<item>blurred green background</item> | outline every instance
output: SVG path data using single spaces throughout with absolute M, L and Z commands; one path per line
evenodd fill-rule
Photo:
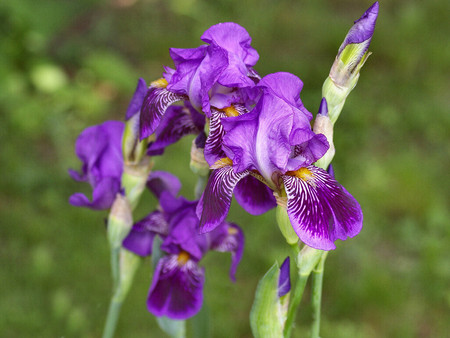
M 175 0 L 52 1 L 17 0 L 0 2 L 0 139 L 1 145 L 0 214 L 0 337 L 99 337 L 102 331 L 111 289 L 108 252 L 104 226 L 105 213 L 72 207 L 66 201 L 76 191 L 90 192 L 89 186 L 71 181 L 66 170 L 81 166 L 73 152 L 76 137 L 86 127 L 110 119 L 122 119 L 139 75 L 150 81 L 161 76 L 163 65 L 172 65 L 168 52 L 169 47 L 189 48 L 199 46 L 201 33 L 216 22 L 235 21 L 247 29 L 261 58 L 255 69 L 262 75 L 278 71 L 293 72 L 305 82 L 301 98 L 311 112 L 317 111 L 321 96 L 321 86 L 328 73 L 338 48 L 351 24 L 371 5 L 371 1 Z M 363 69 L 359 83 L 348 99 L 335 130 L 336 156 L 334 162 L 337 178 L 361 202 L 365 219 L 363 231 L 355 238 L 342 243 L 329 256 L 325 270 L 322 337 L 446 337 L 450 331 L 450 223 L 449 210 L 450 52 L 448 17 L 450 3 L 444 0 L 416 1 L 381 1 L 379 18 L 371 47 L 373 53 Z M 251 337 L 248 316 L 257 282 L 275 260 L 282 262 L 288 251 L 276 226 L 273 211 L 258 217 L 249 216 L 235 203 L 228 219 L 243 225 L 246 235 L 246 249 L 234 284 L 228 280 L 229 255 L 210 253 L 202 263 L 206 268 L 206 303 L 210 310 L 211 337 Z M 136 282 L 124 306 L 116 337 L 162 337 L 153 317 L 146 311 L 145 302 L 150 281 L 150 270 L 147 262 L 139 270 Z M 180 176 L 185 196 L 193 198 L 194 179 L 188 168 L 190 137 L 168 149 L 166 156 L 157 159 L 155 168 L 168 170 Z M 309 288 L 300 310 L 294 337 L 305 337 L 310 321 Z M 147 194 L 137 213 L 141 216 L 153 208 L 155 201 Z

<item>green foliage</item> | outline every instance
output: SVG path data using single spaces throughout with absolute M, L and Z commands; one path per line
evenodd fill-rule
M 0 333 L 6 337 L 99 337 L 102 330 L 110 296 L 109 250 L 104 225 L 104 214 L 70 206 L 66 200 L 75 191 L 89 192 L 89 186 L 70 181 L 66 169 L 80 166 L 73 152 L 76 137 L 86 127 L 105 119 L 122 119 L 139 75 L 150 81 L 161 76 L 163 65 L 172 65 L 168 55 L 168 47 L 198 47 L 200 34 L 213 23 L 235 21 L 247 28 L 261 57 L 256 69 L 261 74 L 289 70 L 304 81 L 302 100 L 309 111 L 316 112 L 320 103 L 321 88 L 341 42 L 352 23 L 372 3 L 356 1 L 221 1 L 190 0 L 189 5 L 181 0 L 43 1 L 0 1 L 0 131 L 2 175 L 0 182 L 0 258 L 1 272 Z M 437 0 L 422 2 L 401 0 L 381 3 L 379 18 L 370 50 L 374 52 L 362 70 L 358 85 L 348 98 L 335 129 L 336 154 L 334 164 L 337 179 L 360 201 L 364 212 L 364 229 L 356 238 L 338 244 L 337 250 L 328 255 L 324 279 L 322 337 L 396 337 L 427 336 L 442 337 L 448 334 L 450 265 L 449 188 L 449 142 L 450 116 L 448 109 L 450 47 L 446 26 L 449 2 Z M 285 257 L 288 249 L 276 225 L 274 211 L 258 217 L 248 216 L 237 204 L 233 204 L 229 219 L 243 225 L 246 236 L 246 249 L 234 284 L 228 281 L 229 256 L 211 253 L 202 262 L 206 267 L 206 298 L 210 311 L 211 331 L 214 337 L 247 337 L 251 335 L 248 318 L 257 282 L 272 263 Z M 145 301 L 150 283 L 149 262 L 145 261 L 123 307 L 117 337 L 145 337 L 162 335 L 157 323 L 146 310 Z M 166 155 L 155 160 L 155 169 L 172 171 L 183 181 L 182 193 L 192 199 L 195 182 L 189 168 L 190 137 L 165 151 Z M 306 332 L 308 305 L 303 303 L 294 335 Z M 137 211 L 142 216 L 155 206 L 154 201 L 147 193 Z

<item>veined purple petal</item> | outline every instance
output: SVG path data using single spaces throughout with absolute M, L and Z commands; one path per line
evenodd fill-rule
M 164 151 L 164 148 L 176 142 L 186 135 L 191 134 L 198 134 L 203 130 L 205 117 L 199 113 L 189 105 L 189 107 L 181 106 L 172 106 L 168 107 L 158 127 L 155 132 L 156 136 L 156 140 L 151 144 L 149 145 L 147 153 L 149 156 L 160 155 L 160 153 Z M 203 124 L 199 123 L 203 119 Z
M 247 171 L 236 173 L 231 166 L 225 166 L 223 167 L 212 171 L 204 192 L 197 206 L 197 213 L 200 219 L 200 232 L 203 233 L 211 231 L 223 222 L 229 210 L 231 203 L 233 191 L 237 183 L 250 173 Z
M 156 234 L 166 236 L 168 232 L 168 224 L 161 212 L 156 211 L 146 216 L 145 218 L 133 225 L 133 226 L 129 233 L 123 242 L 123 247 L 141 256 L 148 256 L 152 254 L 152 246 L 154 238 Z
M 166 316 L 172 319 L 184 320 L 191 317 L 197 313 L 201 308 L 203 301 L 204 269 L 199 267 L 196 263 L 191 260 L 184 263 L 179 261 L 177 255 L 171 255 L 161 258 L 155 270 L 147 301 L 148 310 L 155 316 Z
M 336 248 L 334 242 L 338 239 L 344 240 L 348 237 L 354 237 L 361 231 L 363 218 L 361 209 L 357 201 L 334 179 L 324 170 L 313 166 L 312 166 L 307 166 L 301 177 L 284 175 L 283 178 L 288 199 L 287 208 L 289 218 L 294 229 L 301 240 L 308 245 L 316 249 L 325 250 L 331 250 Z
M 221 252 L 231 252 L 232 256 L 232 261 L 230 269 L 230 279 L 235 280 L 235 275 L 237 267 L 241 259 L 243 254 L 244 244 L 245 241 L 243 232 L 241 228 L 235 224 L 226 222 L 224 222 L 223 225 L 208 233 L 210 240 L 210 249 Z
M 181 183 L 178 178 L 174 175 L 170 173 L 162 171 L 153 171 L 149 176 L 147 183 L 147 186 L 159 200 L 163 191 L 167 191 L 174 196 L 178 194 L 181 188 Z
M 212 108 L 211 111 L 211 115 L 209 127 L 209 134 L 206 140 L 204 154 L 206 160 L 210 166 L 214 164 L 217 160 L 226 157 L 226 156 L 222 149 L 222 145 L 223 137 L 225 134 L 221 121 L 221 118 L 226 117 L 225 112 Z
M 349 31 L 344 41 L 340 47 L 338 52 L 338 56 L 348 44 L 353 44 L 365 42 L 366 45 L 360 54 L 364 54 L 367 50 L 374 32 L 376 22 L 378 14 L 379 6 L 378 0 L 357 20 Z
M 289 292 L 290 292 L 291 287 L 290 278 L 290 257 L 288 256 L 283 262 L 280 268 L 279 282 L 278 285 L 278 297 L 280 298 L 287 294 Z
M 174 93 L 164 88 L 156 86 L 151 86 L 148 91 L 144 99 L 141 110 L 140 119 L 140 138 L 141 140 L 149 136 L 154 133 L 159 124 L 162 117 L 165 113 L 167 108 L 172 104 L 177 101 L 185 100 L 187 98 L 183 95 Z
M 129 104 L 128 108 L 126 112 L 126 120 L 129 120 L 131 117 L 140 112 L 144 99 L 147 93 L 147 85 L 144 79 L 140 78 L 137 85 L 134 95 Z
M 244 210 L 253 215 L 258 215 L 262 214 L 275 207 L 276 207 L 276 200 L 273 195 L 273 191 L 266 185 L 261 182 L 257 179 L 252 176 L 246 176 L 238 182 L 235 188 L 234 193 L 236 200 L 244 209 Z

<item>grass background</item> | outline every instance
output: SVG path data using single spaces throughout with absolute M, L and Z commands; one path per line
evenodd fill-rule
M 188 48 L 199 46 L 201 33 L 216 22 L 233 21 L 247 28 L 261 57 L 255 69 L 262 74 L 286 70 L 297 75 L 305 82 L 301 98 L 309 111 L 316 112 L 320 103 L 321 89 L 338 48 L 351 24 L 372 4 L 367 1 L 172 0 L 50 1 L 17 0 L 0 2 L 0 140 L 1 144 L 0 215 L 0 337 L 97 337 L 101 334 L 110 294 L 109 254 L 104 231 L 105 213 L 71 207 L 66 200 L 75 191 L 89 192 L 89 188 L 71 181 L 66 168 L 79 168 L 79 163 L 73 151 L 76 137 L 86 127 L 110 119 L 122 119 L 139 75 L 150 81 L 161 76 L 163 65 L 172 65 L 168 52 L 169 47 Z M 359 84 L 350 96 L 335 129 L 336 156 L 334 162 L 337 178 L 361 203 L 365 219 L 363 231 L 356 238 L 340 243 L 327 260 L 324 284 L 322 337 L 443 337 L 448 335 L 450 311 L 450 243 L 449 208 L 450 52 L 448 16 L 450 3 L 444 0 L 381 1 L 379 18 L 371 47 L 373 54 L 363 68 Z M 235 285 L 228 280 L 229 256 L 211 252 L 203 262 L 206 269 L 206 303 L 210 310 L 211 337 L 251 337 L 248 316 L 257 282 L 275 260 L 282 262 L 288 251 L 275 224 L 274 212 L 251 218 L 235 203 L 228 218 L 244 226 L 246 237 L 246 247 Z M 134 286 L 124 306 L 116 337 L 160 337 L 162 333 L 144 306 L 150 280 L 150 269 L 146 264 L 141 267 Z M 156 167 L 179 175 L 183 183 L 183 194 L 192 199 L 194 182 L 188 166 L 191 137 L 168 149 L 166 156 L 156 159 Z M 294 337 L 304 337 L 310 321 L 308 292 L 301 306 Z M 147 193 L 137 213 L 143 215 L 153 208 L 155 202 Z

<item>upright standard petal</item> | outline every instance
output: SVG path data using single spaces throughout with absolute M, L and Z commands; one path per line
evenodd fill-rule
M 362 212 L 358 203 L 341 185 L 324 170 L 313 166 L 309 166 L 294 172 L 289 172 L 288 175 L 284 175 L 283 179 L 288 200 L 287 207 L 289 218 L 294 229 L 301 240 L 308 245 L 316 249 L 325 250 L 331 250 L 336 248 L 334 242 L 338 239 L 344 240 L 348 237 L 354 237 L 359 233 L 362 227 Z
M 170 255 L 160 259 L 154 273 L 147 301 L 147 306 L 149 311 L 156 316 L 166 316 L 172 319 L 182 320 L 190 318 L 198 312 L 201 308 L 203 301 L 204 269 L 199 267 L 196 263 L 181 253 L 178 255 Z
M 211 231 L 223 222 L 229 210 L 231 203 L 233 191 L 237 183 L 243 178 L 249 175 L 249 171 L 246 171 L 238 173 L 234 172 L 233 167 L 228 165 L 213 171 L 209 179 L 204 192 L 198 204 L 197 210 L 200 220 L 200 232 L 203 233 Z

